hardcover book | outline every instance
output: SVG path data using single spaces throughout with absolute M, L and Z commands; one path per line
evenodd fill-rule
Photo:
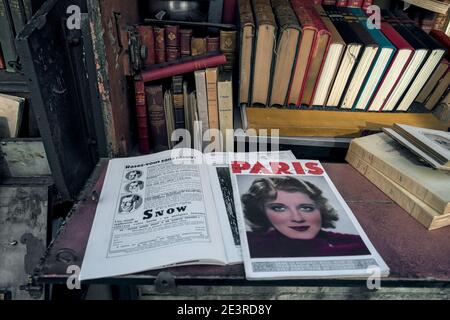
M 156 64 L 160 64 L 165 62 L 166 61 L 166 57 L 165 36 L 165 29 L 163 28 L 158 27 L 154 27 L 154 31 L 155 51 L 155 60 Z
M 180 40 L 180 49 L 181 57 L 190 56 L 191 54 L 191 43 L 192 33 L 192 29 L 181 29 L 179 30 Z
M 286 101 L 293 68 L 295 61 L 299 39 L 301 35 L 300 26 L 296 16 L 290 5 L 289 0 L 272 0 L 272 4 L 276 20 L 278 24 L 278 28 L 277 45 L 276 50 L 277 54 L 274 58 L 274 67 L 271 82 L 272 82 L 269 106 L 277 105 L 278 106 L 284 106 Z
M 192 37 L 191 44 L 191 50 L 192 56 L 196 56 L 205 54 L 207 51 L 207 42 L 206 38 L 204 38 Z
M 225 71 L 232 71 L 235 63 L 236 45 L 236 31 L 234 30 L 228 31 L 224 30 L 220 30 L 220 49 L 222 53 L 226 56 L 227 62 L 223 67 Z
M 426 60 L 430 52 L 426 45 L 422 42 L 402 24 L 387 10 L 382 10 L 382 21 L 388 22 L 414 49 L 414 54 L 396 85 L 392 89 L 389 93 L 386 99 L 381 106 L 381 111 L 391 111 L 395 109 L 399 101 L 406 91 L 417 73 L 421 68 L 423 64 Z
M 325 105 L 334 80 L 336 76 L 346 47 L 346 43 L 341 36 L 333 23 L 326 13 L 322 6 L 315 6 L 315 9 L 330 32 L 332 36 L 328 52 L 326 56 L 323 68 L 318 83 L 312 104 L 318 106 L 323 106 Z
M 146 101 L 145 87 L 143 79 L 134 79 L 135 99 L 135 104 L 137 121 L 138 133 L 138 137 L 139 149 L 140 153 L 144 154 L 149 153 L 150 149 L 149 145 L 148 126 L 147 110 Z
M 220 50 L 220 37 L 210 37 L 209 35 L 206 39 L 207 52 L 211 53 L 216 52 Z
M 401 23 L 423 43 L 431 51 L 425 63 L 415 77 L 414 80 L 405 94 L 397 107 L 396 111 L 407 111 L 421 90 L 432 73 L 446 53 L 446 48 L 439 43 L 418 27 L 404 14 L 396 14 L 396 17 L 399 18 Z
M 338 106 L 348 81 L 360 58 L 363 51 L 365 43 L 360 38 L 357 31 L 353 26 L 355 23 L 351 24 L 347 21 L 337 7 L 335 6 L 324 5 L 323 8 L 343 39 L 346 43 L 346 49 L 344 53 L 334 81 L 327 99 L 327 106 L 337 107 Z
M 382 80 L 380 85 L 375 93 L 373 100 L 370 103 L 368 110 L 371 111 L 377 111 L 381 110 L 385 101 L 390 93 L 397 84 L 410 62 L 414 53 L 414 49 L 391 25 L 385 22 L 381 22 L 381 30 L 384 34 L 396 48 L 397 50 L 390 66 Z
M 251 88 L 252 94 L 252 104 L 259 104 L 263 106 L 266 106 L 268 102 L 270 85 L 270 79 L 272 72 L 272 66 L 273 54 L 275 47 L 275 43 L 277 27 L 271 4 L 269 0 L 252 0 L 253 5 L 256 29 L 255 49 L 253 65 L 258 67 L 254 68 Z
M 218 71 L 218 68 L 206 68 L 206 85 L 207 91 L 208 107 L 208 111 L 209 129 L 220 129 L 219 123 L 218 104 L 217 89 Z M 219 149 L 215 151 L 220 151 Z
M 217 85 L 218 102 L 219 124 L 220 130 L 223 139 L 222 144 L 222 151 L 229 152 L 234 152 L 234 136 L 233 113 L 233 89 L 232 76 L 231 72 L 227 71 L 222 71 L 219 73 L 219 77 Z
M 251 0 L 238 0 L 239 19 L 240 25 L 239 24 L 240 36 L 240 47 L 239 80 L 239 103 L 248 105 L 250 101 L 250 87 L 252 71 L 252 61 L 254 46 L 255 26 L 251 4 Z
M 367 29 L 359 20 L 357 16 L 353 14 L 352 9 L 344 8 L 338 8 L 346 20 L 364 44 L 364 48 L 357 65 L 345 90 L 345 93 L 342 98 L 340 107 L 344 109 L 352 109 L 362 85 L 374 62 L 380 50 L 380 46 Z
M 369 27 L 367 17 L 360 8 L 352 8 L 348 10 L 358 18 L 361 23 L 369 32 L 372 37 L 377 43 L 379 46 L 379 50 L 369 71 L 364 80 L 360 90 L 355 100 L 354 108 L 358 110 L 366 110 L 375 92 L 383 78 L 384 74 L 391 64 L 393 58 L 397 50 L 397 49 L 385 35 L 378 29 Z
M 153 27 L 151 26 L 136 26 L 137 30 L 140 36 L 142 43 L 147 49 L 147 55 L 145 60 L 144 61 L 144 66 L 149 66 L 155 64 L 155 51 L 154 34 Z
M 419 102 L 423 104 L 428 98 L 443 76 L 447 73 L 450 66 L 450 62 L 446 59 L 444 58 L 440 63 L 426 83 L 425 85 L 415 100 L 415 101 Z
M 157 152 L 169 149 L 168 136 L 165 111 L 164 108 L 164 94 L 162 85 L 151 85 L 145 87 L 147 106 L 151 148 L 156 152 Z

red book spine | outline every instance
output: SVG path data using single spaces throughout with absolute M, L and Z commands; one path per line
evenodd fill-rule
M 0 70 L 2 70 L 6 68 L 5 62 L 3 54 L 1 47 L 1 43 L 0 45 Z
M 222 23 L 227 24 L 234 24 L 235 22 L 236 4 L 236 0 L 224 0 L 223 3 Z
M 336 6 L 341 7 L 346 7 L 347 5 L 347 0 L 337 0 L 336 2 Z
M 154 30 L 155 51 L 155 62 L 158 64 L 163 63 L 166 61 L 165 48 L 165 29 L 163 28 L 155 27 Z
M 180 50 L 177 48 L 168 47 L 166 51 L 166 58 L 167 62 L 169 62 L 177 60 L 180 58 Z
M 366 10 L 369 6 L 373 5 L 373 0 L 363 0 L 362 8 L 365 12 Z
M 222 65 L 226 63 L 226 58 L 224 54 L 215 55 L 206 57 L 201 57 L 185 62 L 181 62 L 177 64 L 170 65 L 162 68 L 157 68 L 150 70 L 143 71 L 141 74 L 143 81 L 146 82 L 152 81 L 177 75 L 207 68 Z
M 218 37 L 207 37 L 207 52 L 212 53 L 210 52 L 215 52 L 220 50 L 220 38 Z
M 180 29 L 180 49 L 181 57 L 188 56 L 192 55 L 191 54 L 191 46 L 192 30 L 190 29 Z
M 153 28 L 150 26 L 138 26 L 137 29 L 139 34 L 141 38 L 142 43 L 147 49 L 147 57 L 144 62 L 145 67 L 146 66 L 153 65 L 155 62 L 154 38 Z
M 351 7 L 362 7 L 363 3 L 364 0 L 349 0 L 348 2 L 348 6 Z
M 439 30 L 431 30 L 429 34 L 440 43 L 440 44 L 444 46 L 448 49 L 450 49 L 450 37 L 448 36 L 443 32 Z
M 149 147 L 148 124 L 146 103 L 145 94 L 145 90 L 144 81 L 139 79 L 134 81 L 135 92 L 136 114 L 137 119 L 138 135 L 139 151 L 143 154 L 149 153 L 150 149 Z

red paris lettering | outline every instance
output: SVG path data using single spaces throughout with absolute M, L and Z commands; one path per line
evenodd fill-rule
M 308 172 L 308 174 L 318 175 L 322 175 L 324 172 L 325 171 L 321 168 L 320 168 L 318 163 L 314 162 L 307 162 L 305 165 L 306 168 L 309 169 Z
M 248 162 L 234 161 L 233 161 L 231 165 L 232 169 L 232 172 L 236 174 L 242 173 L 243 170 L 247 170 L 250 169 L 250 165 Z
M 292 174 L 289 170 L 289 165 L 283 162 L 270 162 L 270 165 L 273 173 L 276 174 Z

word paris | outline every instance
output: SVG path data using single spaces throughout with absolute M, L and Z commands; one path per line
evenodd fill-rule
M 192 137 L 191 132 L 185 129 L 177 129 L 172 132 L 171 137 L 171 141 L 175 144 L 173 149 L 187 149 L 193 147 L 193 149 L 207 153 L 215 151 L 227 151 L 246 152 L 246 143 L 248 143 L 248 151 L 279 151 L 279 129 L 260 129 L 257 131 L 254 129 L 249 129 L 245 131 L 241 129 L 232 130 L 232 129 L 223 130 L 215 129 L 201 130 L 202 127 L 201 122 L 194 122 L 194 137 Z M 235 150 L 235 139 L 237 144 Z
M 195 315 L 202 316 L 207 319 L 211 314 L 230 315 L 270 315 L 272 305 L 241 305 L 235 304 L 225 305 L 221 305 L 220 308 L 216 308 L 203 306 L 197 306 L 193 307 L 186 304 L 183 306 L 178 307 L 177 314 L 180 315 Z

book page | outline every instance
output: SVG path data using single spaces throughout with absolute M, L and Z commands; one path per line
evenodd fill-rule
M 236 210 L 234 202 L 232 185 L 229 164 L 233 161 L 248 161 L 265 160 L 269 159 L 274 161 L 283 160 L 295 160 L 295 157 L 291 151 L 281 151 L 277 152 L 263 152 L 241 153 L 226 153 L 220 152 L 204 154 L 205 163 L 208 165 L 209 175 L 219 221 L 222 233 L 228 264 L 242 263 L 242 255 L 236 214 Z
M 226 256 L 210 186 L 207 167 L 202 163 L 202 153 L 188 149 L 176 149 L 156 154 L 132 158 L 110 160 L 108 168 L 91 231 L 80 275 L 80 280 L 86 280 L 134 273 L 175 264 L 200 262 L 220 264 L 226 264 Z
M 268 279 L 367 277 L 375 274 L 383 276 L 388 274 L 389 269 L 371 243 L 349 208 L 334 186 L 319 161 L 311 160 L 271 162 L 267 161 L 251 162 L 234 161 L 231 165 L 232 178 L 246 277 L 251 280 Z

